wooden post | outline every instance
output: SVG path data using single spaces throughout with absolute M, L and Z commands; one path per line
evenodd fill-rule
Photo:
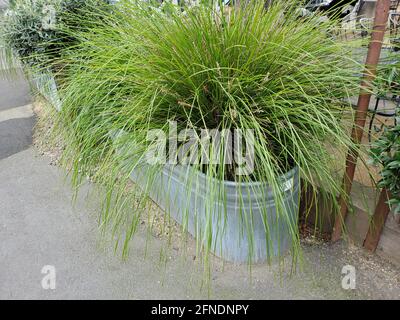
M 390 198 L 390 193 L 385 187 L 381 192 L 378 203 L 375 210 L 372 220 L 370 223 L 369 229 L 363 245 L 364 247 L 372 252 L 375 251 L 379 242 L 381 234 L 387 218 L 390 212 L 390 207 L 387 202 Z
M 352 133 L 352 141 L 358 145 L 361 143 L 363 135 L 368 109 L 370 103 L 371 95 L 369 92 L 372 83 L 376 76 L 377 65 L 378 65 L 387 24 L 391 0 L 377 0 L 374 23 L 372 34 L 367 56 L 364 74 L 361 84 L 361 88 L 357 106 L 357 111 L 355 117 L 355 121 Z M 358 150 L 349 150 L 346 162 L 346 171 L 343 180 L 343 186 L 345 197 L 341 196 L 340 201 L 340 212 L 335 222 L 332 234 L 332 241 L 335 242 L 341 238 L 342 229 L 348 210 L 347 202 L 350 195 L 354 177 L 356 165 L 359 154 Z

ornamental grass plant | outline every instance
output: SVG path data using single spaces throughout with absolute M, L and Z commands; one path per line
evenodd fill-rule
M 351 57 L 349 44 L 332 37 L 338 25 L 335 20 L 323 21 L 316 16 L 300 17 L 296 13 L 297 1 L 274 1 L 266 11 L 263 1 L 252 1 L 232 10 L 214 4 L 182 7 L 168 7 L 167 11 L 140 1 L 122 1 L 99 21 L 93 22 L 87 30 L 73 30 L 74 36 L 79 40 L 75 46 L 65 50 L 63 76 L 65 83 L 61 90 L 63 109 L 57 116 L 54 135 L 63 135 L 66 142 L 63 159 L 70 172 L 74 187 L 79 188 L 89 176 L 106 187 L 100 222 L 102 228 L 111 230 L 118 247 L 127 255 L 129 242 L 137 230 L 139 219 L 146 211 L 151 200 L 149 196 L 166 164 L 171 166 L 182 165 L 186 170 L 185 183 L 189 190 L 196 186 L 195 174 L 201 171 L 207 178 L 205 205 L 206 225 L 196 233 L 197 250 L 207 261 L 215 243 L 215 227 L 223 233 L 225 219 L 229 219 L 230 212 L 226 205 L 219 215 L 220 226 L 211 225 L 216 203 L 225 203 L 225 195 L 219 181 L 234 181 L 249 193 L 254 192 L 254 182 L 266 183 L 271 187 L 279 221 L 286 221 L 292 242 L 291 257 L 297 257 L 300 252 L 299 232 L 295 221 L 289 217 L 285 203 L 285 191 L 282 185 L 282 176 L 293 168 L 298 168 L 303 189 L 313 190 L 315 200 L 329 198 L 334 202 L 334 211 L 338 208 L 335 195 L 343 194 L 341 180 L 334 173 L 335 158 L 339 152 L 355 147 L 348 134 L 353 114 L 349 98 L 358 94 L 360 67 Z M 252 150 L 252 170 L 244 173 L 225 151 L 223 143 L 206 143 L 202 134 L 204 129 L 231 132 L 251 130 L 239 152 L 245 155 L 247 146 Z M 253 204 L 261 209 L 266 247 L 271 246 L 270 231 L 275 225 L 269 221 L 267 205 L 263 201 Z M 243 209 L 241 230 L 251 237 L 253 228 L 251 213 Z M 145 170 L 145 178 L 128 193 L 127 189 L 132 173 Z M 169 139 L 163 146 L 151 133 L 161 133 L 178 141 L 175 146 Z M 187 220 L 191 206 L 183 208 Z M 253 260 L 252 248 L 249 248 L 249 264 Z M 193 144 L 202 152 L 191 153 Z M 229 141 L 228 135 L 221 135 L 221 141 Z M 155 161 L 148 163 L 149 151 Z M 187 223 L 181 226 L 186 231 Z

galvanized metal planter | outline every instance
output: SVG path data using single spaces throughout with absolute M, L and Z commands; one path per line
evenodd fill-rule
M 31 77 L 34 84 L 39 93 L 59 111 L 61 110 L 61 100 L 59 96 L 56 82 L 54 77 L 50 71 L 46 73 L 34 73 Z
M 207 208 L 205 200 L 208 190 L 208 179 L 202 172 L 188 173 L 191 167 L 166 165 L 162 171 L 155 177 L 151 179 L 155 181 L 148 195 L 177 222 L 186 226 L 189 233 L 196 237 L 201 237 L 206 227 L 206 217 L 208 213 L 212 215 L 211 221 L 213 250 L 214 254 L 228 261 L 239 263 L 251 261 L 257 263 L 264 262 L 269 258 L 285 255 L 292 246 L 292 238 L 289 228 L 297 228 L 297 222 L 299 206 L 299 170 L 295 168 L 282 177 L 282 186 L 285 191 L 285 208 L 288 219 L 279 218 L 271 187 L 264 183 L 240 184 L 228 181 L 213 181 L 213 187 L 217 186 L 222 189 L 225 195 L 223 203 L 216 201 L 213 208 Z M 140 185 L 146 181 L 146 165 L 132 172 L 131 179 Z M 251 231 L 252 237 L 248 233 L 244 221 L 251 221 L 253 225 Z M 265 222 L 269 224 L 269 237 L 267 237 Z M 258 206 L 261 202 L 264 207 L 264 211 Z M 263 212 L 267 214 L 264 221 Z M 243 215 L 248 215 L 246 220 Z M 190 175 L 190 182 L 187 181 Z M 238 199 L 242 199 L 241 204 Z

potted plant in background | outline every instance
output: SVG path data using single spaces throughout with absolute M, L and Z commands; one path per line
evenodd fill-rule
M 72 34 L 66 34 L 63 29 L 67 28 L 76 30 L 82 28 L 88 16 L 97 14 L 106 8 L 107 0 L 91 0 L 87 1 L 77 0 L 58 0 L 54 1 L 44 0 L 15 0 L 9 4 L 9 8 L 3 14 L 0 27 L 1 41 L 5 54 L 3 64 L 8 67 L 13 67 L 21 61 L 24 70 L 34 83 L 40 93 L 59 110 L 61 106 L 61 101 L 58 95 L 57 86 L 60 79 L 56 77 L 61 67 L 60 63 L 61 51 L 74 46 L 77 40 Z

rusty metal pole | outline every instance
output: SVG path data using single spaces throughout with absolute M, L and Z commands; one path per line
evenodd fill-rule
M 375 79 L 383 42 L 390 9 L 391 0 L 378 0 L 375 13 L 374 25 L 365 65 L 365 70 L 361 84 L 361 88 L 356 111 L 354 126 L 352 132 L 352 139 L 357 145 L 361 144 L 367 115 L 371 97 L 370 90 L 372 81 Z M 359 155 L 358 150 L 349 150 L 346 162 L 346 171 L 343 180 L 343 187 L 346 198 L 341 195 L 340 202 L 340 213 L 336 219 L 332 234 L 332 241 L 335 242 L 341 238 L 342 229 L 348 210 L 347 199 L 350 195 L 354 177 L 356 165 Z
M 375 211 L 374 215 L 370 224 L 368 232 L 363 245 L 364 247 L 374 253 L 378 245 L 383 228 L 385 224 L 387 218 L 390 212 L 390 207 L 388 203 L 387 203 L 391 196 L 389 191 L 385 187 L 381 192 L 379 200 L 377 205 Z

